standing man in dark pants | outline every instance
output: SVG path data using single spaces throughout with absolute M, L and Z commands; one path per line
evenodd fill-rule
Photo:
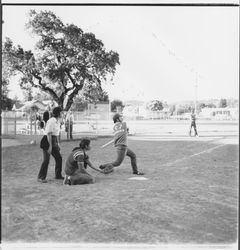
M 68 111 L 67 115 L 66 116 L 66 129 L 68 137 L 70 136 L 70 139 L 73 139 L 72 133 L 73 131 L 73 115 L 72 111 Z
M 58 138 L 60 133 L 60 126 L 61 122 L 60 120 L 62 111 L 60 107 L 55 107 L 52 112 L 53 115 L 47 122 L 45 130 L 45 134 L 47 137 L 49 147 L 43 149 L 43 160 L 38 176 L 38 181 L 44 183 L 48 182 L 47 181 L 46 179 L 50 158 L 51 153 L 55 160 L 55 178 L 58 179 L 64 179 L 61 173 L 62 171 L 62 157 L 60 153 L 60 150 Z
M 195 136 L 198 136 L 196 124 L 196 116 L 194 112 L 194 110 L 192 110 L 191 119 L 191 123 L 190 127 L 189 136 L 191 136 L 191 134 L 192 126 L 194 128 Z
M 133 174 L 139 175 L 143 175 L 144 173 L 138 171 L 136 160 L 136 154 L 128 147 L 127 143 L 128 129 L 126 123 L 127 122 L 123 122 L 123 116 L 118 113 L 113 116 L 114 126 L 113 128 L 114 132 L 114 146 L 116 147 L 117 153 L 117 158 L 114 162 L 106 164 L 100 165 L 99 169 L 104 169 L 110 165 L 113 167 L 117 167 L 121 164 L 125 157 L 125 155 L 129 156 L 131 160 L 131 163 Z

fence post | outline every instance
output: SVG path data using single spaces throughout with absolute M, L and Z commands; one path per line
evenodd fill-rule
M 69 141 L 70 137 L 70 119 L 67 119 L 67 138 Z
M 17 122 L 16 111 L 14 111 L 15 113 L 14 126 L 14 137 L 16 138 Z
M 6 112 L 5 118 L 6 120 L 6 124 L 5 122 L 6 126 L 6 135 L 8 135 L 8 115 L 7 114 L 9 113 Z
M 30 111 L 30 135 L 32 135 L 32 111 Z
M 36 112 L 34 112 L 34 133 L 35 137 L 37 133 L 36 122 Z
M 98 120 L 97 118 L 95 122 L 96 126 L 96 134 L 98 134 Z

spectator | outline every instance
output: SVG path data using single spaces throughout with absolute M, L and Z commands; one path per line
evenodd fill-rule
M 62 171 L 62 157 L 60 153 L 60 149 L 58 137 L 60 133 L 60 125 L 61 111 L 62 111 L 60 107 L 55 107 L 53 110 L 53 117 L 50 118 L 47 122 L 45 129 L 45 141 L 44 145 L 41 144 L 40 146 L 43 150 L 43 160 L 38 176 L 38 181 L 43 183 L 47 182 L 46 179 L 48 167 L 50 159 L 50 157 L 51 153 L 55 160 L 55 178 L 58 179 L 64 179 L 61 173 Z
M 66 117 L 65 126 L 65 130 L 68 134 L 68 138 L 70 135 L 70 139 L 73 139 L 72 133 L 73 131 L 73 124 L 74 120 L 73 119 L 73 115 L 72 111 L 68 111 Z

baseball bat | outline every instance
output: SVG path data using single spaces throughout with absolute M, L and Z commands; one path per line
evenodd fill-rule
M 112 140 L 110 141 L 105 144 L 100 147 L 103 148 L 114 142 L 114 140 Z

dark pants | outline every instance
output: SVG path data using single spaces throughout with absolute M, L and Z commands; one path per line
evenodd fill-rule
M 130 149 L 126 146 L 121 145 L 116 147 L 117 151 L 117 158 L 114 162 L 106 164 L 101 165 L 104 166 L 106 166 L 110 164 L 116 167 L 120 166 L 126 155 L 129 157 L 130 157 L 131 163 L 131 165 L 133 173 L 137 173 L 138 169 L 137 168 L 136 158 L 136 154 Z
M 73 129 L 73 124 L 70 123 L 70 129 L 69 127 L 70 132 L 69 130 L 70 134 L 70 139 L 73 139 L 72 133 Z
M 191 122 L 191 124 L 189 133 L 190 137 L 191 135 L 192 126 L 194 128 L 195 136 L 199 134 L 197 132 L 196 123 L 195 122 Z
M 62 157 L 60 153 L 60 150 L 58 146 L 54 146 L 52 147 L 52 151 L 51 153 L 55 160 L 55 177 L 58 178 L 62 176 L 61 171 L 62 173 Z M 43 160 L 38 176 L 39 179 L 46 179 L 48 168 L 49 163 L 50 159 L 50 154 L 46 151 L 48 150 L 43 150 Z
M 66 125 L 67 138 L 71 137 L 69 138 L 72 139 L 73 139 L 72 133 L 73 131 L 73 123 L 68 124 L 70 123 L 68 121 Z

